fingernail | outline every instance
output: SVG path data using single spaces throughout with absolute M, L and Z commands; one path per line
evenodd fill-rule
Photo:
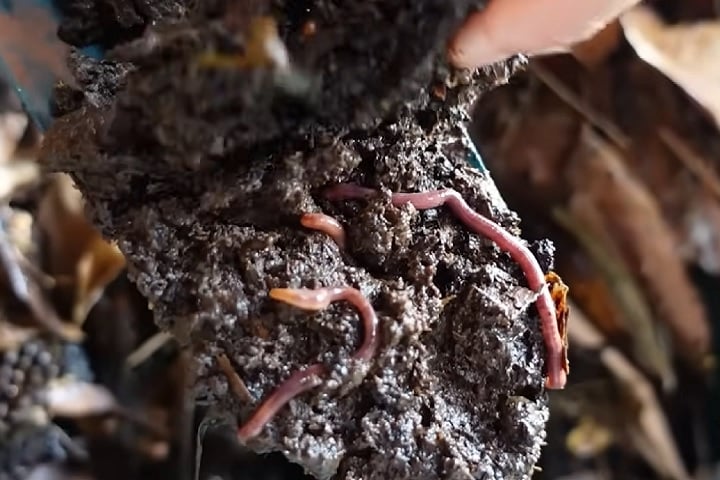
M 469 18 L 451 41 L 448 47 L 448 58 L 451 64 L 458 68 L 476 68 L 485 65 L 491 64 L 504 59 L 513 54 L 497 49 L 497 44 L 489 37 L 484 12 L 477 12 L 469 17 Z

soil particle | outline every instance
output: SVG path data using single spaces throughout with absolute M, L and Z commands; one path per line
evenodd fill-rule
M 528 478 L 540 452 L 547 412 L 542 369 L 543 348 L 532 293 L 525 288 L 521 270 L 492 243 L 465 230 L 446 209 L 421 210 L 390 205 L 389 192 L 455 188 L 473 207 L 518 234 L 518 217 L 503 204 L 490 177 L 467 164 L 472 154 L 460 124 L 477 93 L 503 81 L 519 64 L 515 61 L 469 75 L 450 71 L 442 62 L 445 40 L 474 1 L 315 1 L 299 9 L 295 2 L 245 2 L 276 16 L 290 55 L 304 75 L 321 79 L 305 104 L 278 87 L 276 71 L 267 68 L 218 70 L 195 68 L 193 61 L 203 50 L 242 40 L 242 28 L 230 35 L 209 6 L 187 8 L 184 21 L 159 19 L 130 43 L 116 45 L 115 55 L 100 63 L 76 57 L 74 68 L 82 78 L 83 100 L 64 109 L 45 139 L 44 160 L 51 168 L 70 172 L 88 201 L 88 211 L 105 234 L 116 240 L 127 257 L 131 276 L 153 307 L 157 324 L 193 347 L 200 371 L 194 389 L 200 399 L 223 407 L 242 421 L 257 407 L 230 396 L 213 363 L 214 355 L 225 352 L 257 402 L 298 368 L 320 361 L 331 371 L 322 386 L 293 400 L 247 446 L 258 452 L 280 452 L 317 478 L 355 479 Z M 341 301 L 318 313 L 305 312 L 268 298 L 270 288 L 344 286 L 357 287 L 372 303 L 380 318 L 381 348 L 371 365 L 355 364 L 350 358 L 361 340 L 362 324 L 354 307 Z M 344 252 L 326 235 L 300 227 L 300 214 L 319 211 L 337 218 L 348 231 L 348 246 Z M 362 201 L 330 202 L 321 195 L 324 186 L 348 181 L 379 189 L 378 197 Z M 310 18 L 315 24 L 314 43 L 296 36 Z M 544 264 L 552 263 L 552 248 L 540 244 Z M 158 2 L 157 12 L 172 11 L 177 2 Z M 442 99 L 437 99 L 437 80 L 447 86 Z

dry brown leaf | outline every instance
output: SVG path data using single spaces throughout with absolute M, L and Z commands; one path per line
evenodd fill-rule
M 690 480 L 691 478 L 686 469 L 671 430 L 651 384 L 647 380 L 620 351 L 609 345 L 602 335 L 572 302 L 570 302 L 571 316 L 569 332 L 570 339 L 576 347 L 598 351 L 601 361 L 637 402 L 640 407 L 635 423 L 625 425 L 626 431 L 633 439 L 632 445 L 638 446 L 640 454 L 661 476 L 676 480 Z
M 0 320 L 0 352 L 15 350 L 19 349 L 21 345 L 32 338 L 37 334 L 37 330 L 29 328 L 20 327 L 9 323 L 1 319 Z
M 599 329 L 607 336 L 612 337 L 622 334 L 624 330 L 623 322 L 621 317 L 622 313 L 613 300 L 610 287 L 591 262 L 587 255 L 581 251 L 576 251 L 566 248 L 563 256 L 558 259 L 558 267 L 569 284 L 573 286 L 572 291 L 572 300 L 578 304 Z
M 565 284 L 560 276 L 556 273 L 551 271 L 546 274 L 545 279 L 549 286 L 549 290 L 554 303 L 555 304 L 557 325 L 562 344 L 563 369 L 566 375 L 570 372 L 568 356 L 568 340 L 567 331 L 569 311 L 568 300 L 568 295 L 569 287 Z
M 662 342 L 650 308 L 639 286 L 627 268 L 619 252 L 608 235 L 608 225 L 595 208 L 590 198 L 582 192 L 577 194 L 571 199 L 569 212 L 559 208 L 553 211 L 554 217 L 559 224 L 575 237 L 581 247 L 586 252 L 609 287 L 611 294 L 611 301 L 619 307 L 626 332 L 631 338 L 636 361 L 662 380 L 664 386 L 668 391 L 676 387 L 676 379 L 672 364 L 672 354 L 669 348 Z
M 75 188 L 70 177 L 63 175 L 55 175 L 53 183 L 39 205 L 38 220 L 49 241 L 49 250 L 50 274 L 57 276 L 68 275 L 74 277 L 76 285 L 76 296 L 73 317 L 74 323 L 82 323 L 89 311 L 99 298 L 107 284 L 114 280 L 125 267 L 125 258 L 116 246 L 106 241 L 101 235 L 89 222 L 84 213 L 84 206 L 80 192 Z
M 583 192 L 602 218 L 604 225 L 633 273 L 642 279 L 644 288 L 661 318 L 670 328 L 678 342 L 680 351 L 689 359 L 701 363 L 705 359 L 696 357 L 707 355 L 710 344 L 710 332 L 705 310 L 689 278 L 679 252 L 679 243 L 664 218 L 656 201 L 643 184 L 631 175 L 616 149 L 586 128 L 582 134 L 571 170 L 570 178 L 575 192 Z
M 567 449 L 577 457 L 586 459 L 596 457 L 608 448 L 614 441 L 612 429 L 608 428 L 592 417 L 587 416 L 580 419 L 579 423 L 567 434 L 565 443 Z
M 718 126 L 720 126 L 720 47 L 720 21 L 716 20 L 698 22 L 687 24 L 668 25 L 649 7 L 641 4 L 619 17 L 625 36 L 640 58 L 657 69 L 682 88 L 711 114 Z
M 82 323 L 91 309 L 101 297 L 105 287 L 119 275 L 125 267 L 125 258 L 116 245 L 108 242 L 98 236 L 90 242 L 87 250 L 78 261 L 76 272 L 76 297 L 72 320 L 76 323 Z
M 69 176 L 62 174 L 52 175 L 52 182 L 40 203 L 37 218 L 40 227 L 47 236 L 49 243 L 49 273 L 53 275 L 63 274 L 68 275 L 74 275 L 77 263 L 89 245 L 98 234 L 85 218 L 82 198 Z
M 47 386 L 45 393 L 49 411 L 52 415 L 73 418 L 107 414 L 115 411 L 117 407 L 115 399 L 111 392 L 99 385 L 78 381 L 68 378 L 53 381 Z
M 32 279 L 27 276 L 21 265 L 22 256 L 11 242 L 6 231 L 6 219 L 10 214 L 8 208 L 0 208 L 0 267 L 11 291 L 17 299 L 25 303 L 39 325 L 68 341 L 75 342 L 80 341 L 84 336 L 83 332 L 76 326 L 63 322 L 45 297 L 41 287 Z

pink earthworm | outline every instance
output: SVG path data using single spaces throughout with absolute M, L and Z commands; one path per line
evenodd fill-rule
M 374 309 L 368 300 L 359 290 L 349 287 L 330 287 L 332 288 L 306 289 L 276 288 L 271 290 L 269 294 L 271 298 L 305 310 L 318 311 L 326 309 L 332 302 L 344 300 L 352 304 L 359 312 L 363 322 L 364 334 L 361 344 L 353 355 L 353 359 L 364 362 L 368 362 L 374 357 L 379 344 L 378 319 Z M 296 372 L 278 386 L 272 394 L 266 398 L 252 415 L 238 430 L 238 439 L 244 443 L 258 435 L 264 427 L 276 414 L 279 410 L 295 397 L 320 385 L 327 374 L 327 370 L 324 365 L 318 363 Z
M 302 225 L 306 228 L 323 232 L 333 239 L 341 250 L 345 248 L 346 242 L 346 234 L 342 225 L 334 218 L 322 213 L 306 213 L 301 216 L 300 221 Z
M 566 383 L 567 375 L 563 345 L 558 327 L 554 302 L 551 296 L 542 270 L 533 254 L 519 239 L 494 222 L 474 211 L 457 191 L 450 189 L 439 190 L 417 193 L 392 193 L 391 202 L 397 206 L 412 204 L 417 210 L 423 210 L 447 206 L 460 221 L 473 232 L 488 237 L 502 250 L 509 254 L 522 268 L 530 289 L 538 293 L 536 303 L 540 319 L 540 326 L 546 348 L 546 368 L 547 372 L 546 387 L 550 389 L 563 389 Z M 325 193 L 326 198 L 333 200 L 350 200 L 369 197 L 377 193 L 376 190 L 352 184 L 340 184 L 329 188 Z
M 244 443 L 256 436 L 261 432 L 264 427 L 277 413 L 284 406 L 295 397 L 310 390 L 319 386 L 323 382 L 322 378 L 327 374 L 327 370 L 323 364 L 314 364 L 304 369 L 297 371 L 281 384 L 276 389 L 270 396 L 266 398 L 258 408 L 246 422 L 240 427 L 237 434 L 240 441 Z

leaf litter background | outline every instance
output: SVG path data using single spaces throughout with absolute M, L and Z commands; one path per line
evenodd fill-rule
M 638 7 L 569 54 L 532 61 L 527 70 L 479 100 L 472 131 L 496 182 L 510 206 L 521 214 L 525 238 L 552 238 L 558 246 L 557 269 L 571 288 L 571 378 L 567 390 L 552 393 L 548 440 L 535 477 L 552 479 L 651 478 L 714 478 L 720 474 L 720 413 L 715 356 L 718 346 L 716 318 L 720 312 L 720 170 L 720 13 L 715 1 L 694 0 L 683 2 L 654 2 Z M 220 433 L 211 433 L 201 413 L 194 421 L 183 396 L 189 361 L 167 336 L 157 332 L 146 303 L 125 276 L 123 256 L 86 222 L 81 198 L 65 175 L 43 175 L 35 162 L 40 139 L 8 91 L 3 89 L 0 122 L 0 287 L 0 385 L 0 433 L 13 448 L 0 452 L 0 472 L 31 478 L 118 478 L 114 468 L 119 459 L 163 478 L 175 478 L 178 471 L 194 471 L 199 461 L 238 466 L 251 478 L 301 478 L 299 471 L 276 457 L 255 457 L 238 450 Z M 194 441 L 200 445 L 195 458 L 188 454 Z

